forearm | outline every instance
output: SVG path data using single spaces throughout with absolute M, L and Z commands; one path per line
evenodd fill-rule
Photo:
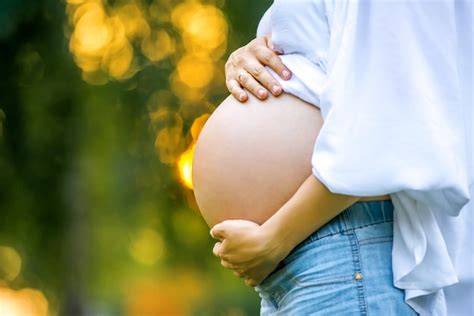
M 286 254 L 290 252 L 294 247 L 309 236 L 313 232 L 322 226 L 340 213 L 345 209 L 360 199 L 360 197 L 351 196 L 333 193 L 328 190 L 325 185 L 318 180 L 314 175 L 310 175 L 291 198 L 270 218 L 261 226 L 279 245 Z

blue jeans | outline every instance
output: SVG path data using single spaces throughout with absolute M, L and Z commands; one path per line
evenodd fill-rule
M 298 245 L 291 252 L 267 278 L 255 288 L 261 298 L 261 315 L 398 315 L 418 315 L 415 311 L 404 302 L 404 291 L 394 287 L 391 260 L 393 229 L 393 205 L 391 199 L 381 201 L 367 201 L 357 202 L 345 210 L 341 214 L 319 229 Z

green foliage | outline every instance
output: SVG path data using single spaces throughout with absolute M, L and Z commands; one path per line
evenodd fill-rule
M 175 66 L 168 60 L 142 69 L 129 79 L 93 86 L 83 81 L 69 49 L 66 3 L 52 0 L 7 0 L 0 3 L 0 67 L 1 71 L 0 88 L 0 244 L 15 248 L 23 260 L 21 275 L 7 285 L 13 288 L 33 287 L 44 292 L 54 310 L 63 315 L 92 314 L 113 315 L 130 313 L 127 292 L 141 277 L 151 280 L 174 276 L 177 266 L 193 275 L 206 275 L 209 282 L 202 285 L 203 297 L 197 302 L 190 304 L 187 311 L 199 315 L 221 314 L 226 307 L 233 308 L 242 314 L 255 314 L 259 305 L 257 294 L 220 266 L 212 251 L 213 240 L 209 236 L 207 226 L 189 202 L 190 191 L 180 183 L 174 166 L 161 163 L 154 146 L 156 131 L 151 122 L 147 101 L 160 86 L 167 90 L 169 77 Z M 222 8 L 228 19 L 230 30 L 226 55 L 252 38 L 259 18 L 270 1 L 226 1 Z M 227 93 L 222 85 L 208 96 L 208 102 L 216 106 Z M 183 121 L 186 134 L 199 112 L 191 112 Z M 170 108 L 179 110 L 179 100 L 171 95 Z

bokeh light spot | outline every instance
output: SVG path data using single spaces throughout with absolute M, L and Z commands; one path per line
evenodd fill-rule
M 211 59 L 207 57 L 199 57 L 195 55 L 185 55 L 179 62 L 177 66 L 178 75 L 181 81 L 191 88 L 200 88 L 204 87 L 209 84 L 213 77 L 214 71 L 214 65 Z
M 153 31 L 150 36 L 147 37 L 142 41 L 141 46 L 143 53 L 146 57 L 152 61 L 159 61 L 167 57 L 175 51 L 175 46 L 174 42 L 167 32 L 163 30 L 159 30 L 157 31 Z
M 114 9 L 114 14 L 121 20 L 125 27 L 126 35 L 129 39 L 136 38 L 136 37 L 141 38 L 148 36 L 150 33 L 150 27 L 145 19 L 141 10 L 135 3 L 129 3 L 115 10 Z
M 200 133 L 206 122 L 210 116 L 210 115 L 211 114 L 208 113 L 204 114 L 195 119 L 191 127 L 191 134 L 194 140 L 197 140 Z
M 83 14 L 78 21 L 74 32 L 71 38 L 71 49 L 76 55 L 97 56 L 101 55 L 112 38 L 112 31 L 106 20 L 106 16 L 102 7 L 97 4 L 91 6 L 88 2 L 87 5 L 88 11 Z
M 0 246 L 0 278 L 8 281 L 12 281 L 20 274 L 22 264 L 22 260 L 20 256 L 17 251 L 13 248 L 4 246 Z
M 138 233 L 136 237 L 132 242 L 129 249 L 132 256 L 136 261 L 142 264 L 151 266 L 164 256 L 164 243 L 162 238 L 155 230 L 147 228 L 142 228 Z
M 181 31 L 185 47 L 190 52 L 197 54 L 204 55 L 208 54 L 226 42 L 228 29 L 228 25 L 224 15 L 221 10 L 212 5 L 205 5 L 194 2 L 187 2 L 177 6 L 172 12 L 172 23 Z
M 192 162 L 194 153 L 195 145 L 196 144 L 192 144 L 189 149 L 188 149 L 182 154 L 181 155 L 178 162 L 178 166 L 180 177 L 181 180 L 184 185 L 190 189 L 193 189 L 192 178 Z
M 17 291 L 6 288 L 0 288 L 0 315 L 11 316 L 48 316 L 48 302 L 42 292 L 28 288 Z

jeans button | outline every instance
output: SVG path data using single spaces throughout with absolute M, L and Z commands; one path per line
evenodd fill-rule
M 356 272 L 354 275 L 355 280 L 359 281 L 363 279 L 363 276 L 361 272 Z

